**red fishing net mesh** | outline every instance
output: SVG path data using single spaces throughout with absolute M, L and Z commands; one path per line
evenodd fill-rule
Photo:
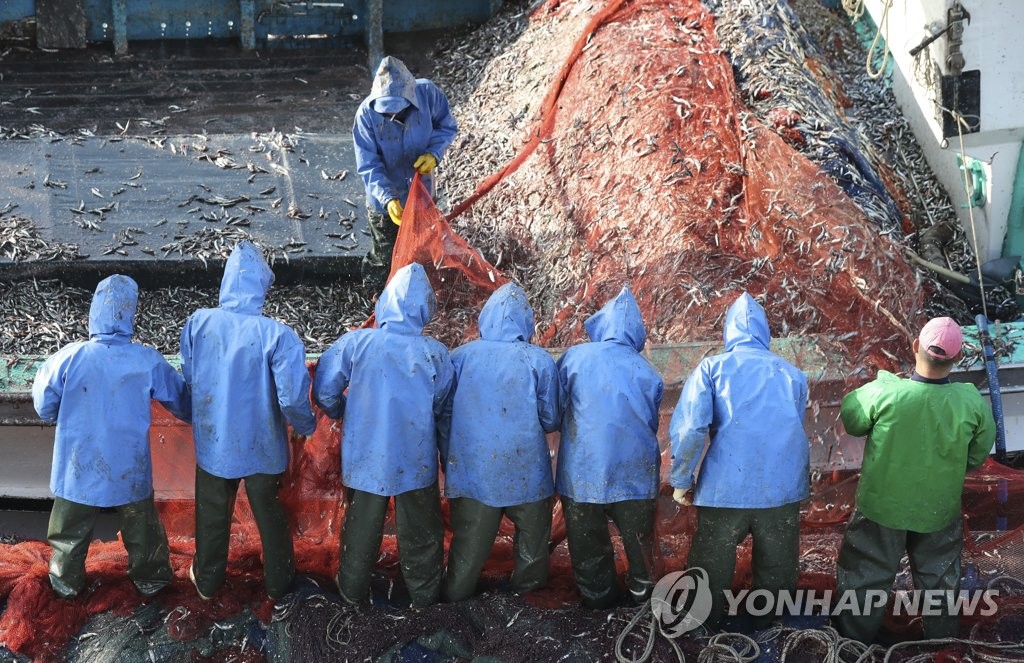
M 736 92 L 730 66 L 714 39 L 713 20 L 697 0 L 632 3 L 614 0 L 595 12 L 554 78 L 520 154 L 452 212 L 473 224 L 506 217 L 529 199 L 531 212 L 515 214 L 515 225 L 503 229 L 513 246 L 478 247 L 553 268 L 525 286 L 535 307 L 543 345 L 566 346 L 583 339 L 582 321 L 625 283 L 632 285 L 654 343 L 719 338 L 724 311 L 741 289 L 764 297 L 775 335 L 820 334 L 844 339 L 822 349 L 843 356 L 851 367 L 894 366 L 894 354 L 910 339 L 923 296 L 913 275 L 888 237 L 879 238 L 855 204 L 813 164 L 786 145 L 786 117 L 774 123 L 782 138 L 747 113 Z M 248 605 L 266 621 L 272 605 L 263 592 L 259 536 L 242 491 L 236 506 L 226 585 L 210 603 L 199 600 L 186 576 L 192 555 L 194 458 L 190 430 L 156 407 L 151 440 L 160 511 L 171 540 L 175 582 L 155 599 L 169 611 L 166 625 L 172 637 L 188 641 Z M 87 590 L 75 601 L 58 600 L 47 585 L 48 546 L 43 541 L 0 546 L 0 643 L 35 660 L 55 660 L 91 615 L 113 609 L 125 615 L 142 601 L 125 575 L 126 558 L 120 541 L 90 546 Z M 424 265 L 438 295 L 439 312 L 428 331 L 452 347 L 476 337 L 476 316 L 489 294 L 508 279 L 457 233 L 417 181 L 412 190 L 394 254 L 394 269 L 414 261 Z M 332 578 L 337 568 L 345 501 L 340 478 L 340 425 L 320 415 L 317 431 L 304 443 L 292 438 L 293 457 L 281 495 L 292 515 L 298 571 L 322 578 Z M 968 535 L 964 559 L 984 581 L 1024 577 L 1024 479 L 1020 473 L 989 463 L 968 478 L 964 501 Z M 843 524 L 853 508 L 856 474 L 838 473 L 817 479 L 801 523 L 801 587 L 832 588 Z M 670 498 L 667 432 L 672 403 L 667 400 L 661 416 L 662 490 L 658 500 L 656 574 L 683 568 L 696 522 L 694 509 L 677 507 Z M 576 600 L 560 511 L 556 505 L 550 585 L 530 600 L 552 607 Z M 500 580 L 512 570 L 511 527 L 505 522 L 484 576 Z M 398 577 L 393 514 L 389 512 L 379 568 Z M 750 542 L 739 547 L 736 584 L 750 583 Z M 553 1 L 532 14 L 532 21 L 555 20 L 563 9 Z M 970 623 L 999 631 L 1002 621 Z M 1013 596 L 1006 596 L 1007 610 L 1017 610 Z M 626 561 L 618 545 L 620 572 Z

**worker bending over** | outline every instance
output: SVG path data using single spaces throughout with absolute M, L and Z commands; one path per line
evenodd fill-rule
M 370 95 L 363 100 L 356 112 L 353 127 L 353 138 L 357 170 L 364 184 L 372 244 L 362 263 L 363 282 L 377 290 L 383 287 L 390 273 L 393 250 L 413 177 L 416 172 L 420 174 L 428 191 L 434 191 L 432 174 L 454 138 L 457 128 L 445 94 L 429 79 L 416 79 L 399 59 L 388 55 L 381 62 L 375 75 Z
M 748 293 L 742 293 L 727 311 L 724 331 L 725 353 L 703 359 L 685 383 L 670 425 L 673 462 L 670 480 L 677 503 L 698 506 L 698 523 L 686 566 L 705 569 L 713 601 L 710 615 L 703 625 L 712 630 L 719 624 L 725 604 L 724 591 L 731 587 L 736 561 L 736 547 L 750 534 L 753 540 L 753 589 L 776 593 L 782 590 L 795 590 L 798 578 L 800 501 L 809 495 L 809 443 L 803 427 L 808 391 L 805 374 L 769 350 L 770 334 L 765 311 Z M 774 618 L 772 612 L 755 620 L 755 626 L 762 629 Z M 710 440 L 698 476 L 693 477 L 710 433 Z
M 961 497 L 966 471 L 983 463 L 992 448 L 996 428 L 990 409 L 973 384 L 950 382 L 948 376 L 962 349 L 962 331 L 954 320 L 945 317 L 929 320 L 912 344 L 916 367 L 910 378 L 904 380 L 886 371 L 879 371 L 876 379 L 843 397 L 840 416 L 848 434 L 867 437 L 856 498 L 856 510 L 850 518 L 838 558 L 837 591 L 857 591 L 858 604 L 864 606 L 867 590 L 890 591 L 904 551 L 908 554 L 915 589 L 959 592 L 963 541 Z M 871 603 L 865 614 L 839 613 L 834 620 L 843 636 L 870 643 L 875 639 L 887 608 Z M 957 637 L 960 617 L 948 613 L 948 603 L 940 600 L 937 614 L 923 614 L 924 635 L 927 639 Z
M 640 352 L 647 340 L 639 309 L 632 292 L 627 287 L 584 323 L 591 342 L 571 347 L 558 361 L 560 383 L 565 397 L 556 482 L 567 524 L 567 536 L 575 579 L 585 607 L 606 608 L 616 603 L 619 594 L 613 550 L 608 527 L 608 517 L 616 523 L 628 561 L 628 586 L 632 600 L 641 603 L 649 597 L 653 584 L 653 536 L 656 500 L 659 485 L 660 451 L 656 436 L 659 424 L 658 413 L 663 394 L 663 380 Z
M 55 496 L 47 536 L 53 551 L 49 566 L 49 579 L 56 593 L 63 598 L 74 598 L 85 585 L 85 561 L 97 514 L 102 507 L 114 507 L 119 512 L 122 539 L 128 555 L 128 575 L 140 593 L 151 597 L 173 580 L 166 534 L 154 505 L 150 447 L 151 399 L 159 402 L 182 421 L 190 420 L 190 403 L 184 381 L 156 350 L 131 342 L 138 297 L 137 284 L 127 276 L 113 275 L 99 283 L 91 304 L 89 316 L 89 340 L 69 344 L 47 359 L 35 376 L 32 393 L 35 408 L 42 421 L 57 422 L 50 487 Z
M 441 585 L 444 534 L 438 484 L 438 448 L 437 425 L 446 408 L 453 381 L 453 370 L 447 349 L 435 339 L 421 335 L 436 308 L 434 292 L 422 266 L 414 263 L 398 270 L 375 304 L 376 329 L 358 329 L 344 334 L 320 358 L 313 384 L 314 401 L 333 419 L 344 417 L 341 448 L 342 481 L 347 490 L 346 516 L 341 535 L 340 565 L 336 579 L 341 597 L 353 605 L 368 597 L 372 569 L 381 548 L 384 520 L 390 498 L 394 496 L 401 571 L 415 608 L 427 606 L 438 601 Z
M 515 566 L 511 579 L 512 590 L 521 593 L 543 587 L 547 582 L 554 485 L 546 433 L 557 430 L 561 417 L 558 371 L 550 353 L 528 342 L 534 333 L 534 314 L 521 287 L 508 283 L 492 294 L 479 315 L 480 338 L 452 352 L 456 386 L 450 407 L 449 432 L 442 440 L 446 495 L 449 499 L 453 537 L 450 545 L 445 586 L 446 600 L 459 601 L 472 596 L 481 570 L 490 553 L 504 514 L 516 525 L 513 543 Z
M 224 581 L 228 554 L 231 519 L 239 483 L 244 480 L 246 494 L 261 537 L 266 591 L 271 598 L 279 598 L 289 590 L 294 578 L 294 555 L 288 515 L 278 496 L 280 480 L 289 463 L 286 420 L 301 437 L 313 434 L 316 422 L 309 400 L 310 381 L 302 342 L 291 328 L 261 314 L 266 295 L 275 277 L 259 250 L 247 241 L 235 246 L 225 265 L 218 308 L 197 310 L 187 321 L 181 336 L 182 371 L 192 390 L 193 430 L 197 462 L 195 492 L 196 515 L 195 556 L 188 573 L 202 599 L 211 598 Z

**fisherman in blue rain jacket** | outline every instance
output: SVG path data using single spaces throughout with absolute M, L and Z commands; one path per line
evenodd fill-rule
M 550 353 L 529 343 L 534 331 L 534 314 L 521 287 L 509 282 L 492 294 L 479 315 L 480 338 L 452 352 L 456 386 L 451 402 L 450 434 L 442 437 L 442 456 L 445 472 L 445 491 L 449 501 L 453 537 L 450 545 L 445 585 L 446 600 L 457 601 L 471 597 L 505 515 L 516 525 L 513 546 L 516 563 L 511 579 L 512 590 L 521 593 L 543 587 L 547 581 L 554 484 L 546 433 L 556 431 L 561 419 L 558 371 Z
M 372 245 L 362 264 L 363 281 L 377 290 L 382 289 L 390 272 L 392 255 L 405 204 L 414 174 L 420 172 L 427 190 L 433 192 L 432 173 L 457 134 L 457 126 L 444 93 L 429 79 L 416 79 L 399 59 L 388 55 L 381 62 L 375 75 L 370 95 L 361 103 L 355 114 L 353 136 L 357 170 L 365 186 Z
M 611 517 L 620 533 L 628 564 L 628 586 L 632 599 L 640 604 L 648 598 L 652 589 L 653 531 L 660 467 L 660 450 L 656 436 L 659 424 L 658 413 L 664 390 L 662 378 L 641 354 L 647 337 L 637 303 L 627 287 L 584 323 L 591 342 L 569 348 L 558 363 L 565 408 L 562 422 L 556 488 L 561 496 L 574 575 L 585 607 L 606 608 L 616 603 L 619 593 L 607 517 Z
M 48 540 L 53 550 L 49 567 L 49 579 L 56 593 L 64 598 L 74 597 L 85 587 L 85 561 L 97 514 L 103 507 L 115 507 L 120 515 L 122 539 L 128 555 L 128 575 L 140 593 L 150 597 L 173 580 L 167 537 L 154 505 L 150 448 L 151 400 L 157 400 L 179 419 L 189 421 L 190 404 L 184 381 L 156 350 L 131 342 L 138 297 L 137 284 L 127 276 L 114 275 L 99 283 L 90 307 L 88 341 L 69 344 L 48 359 L 37 372 L 33 387 L 33 404 L 42 421 L 57 422 L 50 487 L 55 497 L 48 528 Z
M 670 423 L 673 462 L 670 480 L 677 503 L 698 506 L 698 523 L 687 566 L 705 569 L 714 602 L 705 626 L 714 629 L 721 620 L 725 601 L 723 591 L 730 588 L 735 568 L 735 548 L 750 534 L 753 538 L 753 590 L 796 590 L 799 546 L 799 502 L 809 495 L 809 447 L 803 424 L 808 392 L 804 373 L 769 350 L 770 333 L 765 311 L 748 293 L 742 293 L 727 311 L 724 332 L 725 352 L 702 360 L 685 385 Z M 693 477 L 709 434 L 710 440 L 699 475 Z M 756 627 L 764 627 L 774 618 L 771 613 L 754 621 Z
M 423 607 L 437 602 L 440 595 L 444 536 L 438 481 L 438 425 L 444 414 L 453 381 L 453 370 L 447 349 L 439 341 L 421 334 L 436 310 L 435 294 L 421 265 L 413 263 L 397 271 L 374 305 L 377 328 L 353 330 L 340 337 L 320 358 L 314 380 L 314 401 L 333 419 L 344 417 L 341 451 L 342 480 L 347 490 L 346 519 L 342 529 L 339 570 L 336 578 L 341 597 L 353 605 L 368 597 L 372 569 L 380 550 L 385 516 L 390 498 L 394 496 L 398 542 L 402 573 L 414 606 Z
M 258 248 L 246 241 L 235 246 L 225 265 L 218 308 L 197 310 L 188 320 L 181 336 L 182 371 L 192 390 L 196 460 L 196 552 L 189 574 L 201 598 L 210 598 L 223 583 L 227 561 L 231 519 L 236 495 L 241 480 L 262 540 L 266 592 L 275 599 L 289 591 L 294 578 L 294 556 L 288 515 L 278 496 L 281 476 L 289 464 L 286 420 L 300 437 L 312 434 L 316 424 L 309 399 L 310 381 L 302 342 L 292 328 L 262 315 L 265 297 L 275 277 Z

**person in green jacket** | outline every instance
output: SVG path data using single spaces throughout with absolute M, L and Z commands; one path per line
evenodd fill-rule
M 849 521 L 838 560 L 837 589 L 841 598 L 844 591 L 856 591 L 858 605 L 863 607 L 868 592 L 890 591 L 904 551 L 908 554 L 916 590 L 942 590 L 955 594 L 960 587 L 962 538 L 961 495 L 966 471 L 985 462 L 995 440 L 995 424 L 989 407 L 973 384 L 951 382 L 948 376 L 962 349 L 962 329 L 949 317 L 929 320 L 913 343 L 915 370 L 907 380 L 881 370 L 873 381 L 844 396 L 840 413 L 846 431 L 853 436 L 867 436 L 855 510 Z M 875 639 L 885 614 L 885 605 L 877 606 L 875 601 L 864 611 L 843 610 L 833 620 L 842 635 L 870 644 Z M 959 627 L 959 615 L 949 614 L 944 597 L 940 614 L 923 615 L 925 638 L 956 637 Z

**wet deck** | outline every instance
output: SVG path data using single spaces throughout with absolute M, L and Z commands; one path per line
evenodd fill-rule
M 281 280 L 304 280 L 311 276 L 354 275 L 369 244 L 362 185 L 355 173 L 351 137 L 335 134 L 246 135 L 240 134 L 143 137 L 98 137 L 48 143 L 41 139 L 0 142 L 0 209 L 9 202 L 18 205 L 7 213 L 29 219 L 46 243 L 76 244 L 80 259 L 69 261 L 32 259 L 1 262 L 0 268 L 7 277 L 57 277 L 72 283 L 88 282 L 111 272 L 127 273 L 146 285 L 158 286 L 172 279 L 198 283 L 219 281 L 224 258 L 237 239 L 248 237 L 267 248 Z
M 369 247 L 363 189 L 355 171 L 350 128 L 356 106 L 369 89 L 370 75 L 363 50 L 243 52 L 235 44 L 211 42 L 133 43 L 130 56 L 114 58 L 106 47 L 56 53 L 7 51 L 3 56 L 4 72 L 0 85 L 0 173 L 0 219 L 10 223 L 13 217 L 49 246 L 62 245 L 62 255 L 78 252 L 78 260 L 34 259 L 32 251 L 0 257 L 0 279 L 55 277 L 86 288 L 113 272 L 127 273 L 151 288 L 172 283 L 207 285 L 219 282 L 224 256 L 237 239 L 250 236 L 270 252 L 280 282 L 310 282 L 321 278 L 358 279 L 359 260 Z M 425 33 L 389 48 L 428 76 L 427 63 L 416 61 L 415 49 L 438 36 Z

